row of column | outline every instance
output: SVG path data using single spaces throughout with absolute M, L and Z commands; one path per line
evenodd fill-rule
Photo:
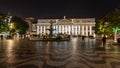
M 88 36 L 89 35 L 93 35 L 92 26 L 93 25 L 81 25 L 83 26 L 77 25 L 53 25 L 53 27 L 55 30 L 54 29 L 53 34 L 64 33 L 62 34 L 66 33 L 70 35 L 83 35 Z M 37 26 L 37 34 L 45 33 L 49 34 L 49 30 L 46 29 L 49 29 L 49 26 Z

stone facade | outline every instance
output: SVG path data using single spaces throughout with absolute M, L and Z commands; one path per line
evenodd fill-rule
M 49 34 L 49 31 L 46 29 L 50 28 L 50 22 L 53 22 L 53 27 L 55 30 L 54 29 L 53 34 L 58 34 L 59 33 L 73 35 L 78 35 L 91 36 L 95 36 L 95 30 L 94 29 L 95 25 L 96 21 L 95 23 L 95 18 L 87 18 L 73 19 L 69 19 L 63 18 L 65 19 L 38 19 L 38 23 L 37 24 L 33 24 L 32 30 L 37 32 L 35 33 L 38 35 L 43 33 L 46 34 L 46 33 Z

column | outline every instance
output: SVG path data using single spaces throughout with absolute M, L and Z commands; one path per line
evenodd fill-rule
M 55 29 L 57 35 L 58 31 L 58 25 L 56 25 L 56 31 Z
M 76 24 L 76 32 L 75 30 L 77 36 L 78 34 L 78 26 Z
M 56 25 L 54 25 L 54 30 L 55 28 L 54 32 L 56 35 Z
M 67 29 L 68 29 L 66 24 L 65 27 L 65 33 L 67 33 Z
M 58 26 L 58 34 L 59 32 L 59 24 Z
M 46 33 L 46 26 L 44 26 L 44 33 Z
M 84 25 L 82 25 L 82 35 L 84 35 Z
M 73 25 L 73 35 L 75 35 L 75 25 Z
M 39 26 L 37 26 L 37 34 L 38 36 L 40 32 L 39 31 Z
M 41 34 L 43 31 L 42 30 L 42 26 L 40 26 L 40 28 Z
M 68 30 L 70 36 L 71 28 L 71 27 L 70 24 L 68 28 L 70 28 Z
M 53 29 L 55 29 L 55 25 L 53 25 Z M 55 30 L 53 30 L 53 34 L 55 34 Z
M 61 33 L 61 25 L 59 25 L 59 33 Z
M 61 34 L 62 32 L 62 24 L 61 26 Z
M 60 27 L 60 31 L 62 34 L 62 24 Z
M 71 34 L 72 29 L 71 31 L 72 27 L 70 24 L 70 36 Z
M 47 24 L 45 27 L 45 33 L 47 33 Z
M 44 35 L 45 33 L 45 25 L 44 27 Z
M 63 29 L 62 26 L 61 24 L 61 26 L 61 34 Z
M 65 31 L 64 25 L 62 25 L 62 33 L 66 32 Z
M 77 25 L 75 25 L 75 35 L 77 35 Z
M 78 25 L 78 35 L 80 35 L 80 25 Z
M 71 30 L 73 36 L 74 34 L 74 25 L 72 25 L 72 32 Z
M 92 26 L 90 24 L 90 35 L 92 35 Z
M 88 25 L 86 25 L 86 36 L 88 36 Z

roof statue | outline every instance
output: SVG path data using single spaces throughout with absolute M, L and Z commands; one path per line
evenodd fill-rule
M 66 19 L 66 16 L 64 16 L 64 19 Z

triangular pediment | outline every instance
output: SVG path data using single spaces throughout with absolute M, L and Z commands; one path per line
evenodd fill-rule
M 59 19 L 57 22 L 57 24 L 72 24 L 72 20 L 70 19 Z

